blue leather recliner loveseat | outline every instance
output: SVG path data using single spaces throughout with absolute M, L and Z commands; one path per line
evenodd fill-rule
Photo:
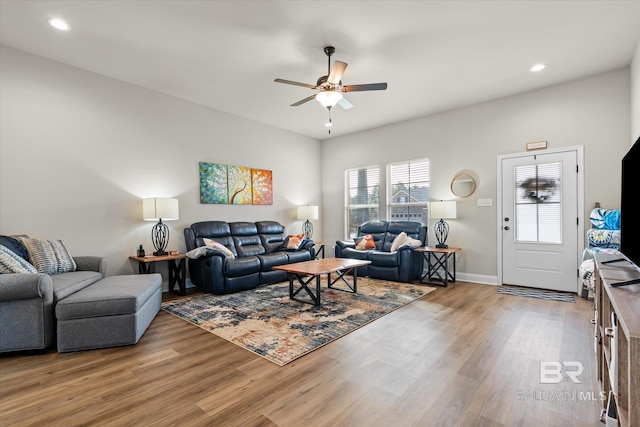
M 356 239 L 352 241 L 336 241 L 335 256 L 341 258 L 347 258 L 371 261 L 371 264 L 358 268 L 357 276 L 367 276 L 380 279 L 403 282 L 407 283 L 419 279 L 423 268 L 423 256 L 419 253 L 413 251 L 414 247 L 408 246 L 401 246 L 395 251 L 391 251 L 394 240 L 404 231 L 409 237 L 420 241 L 420 246 L 424 246 L 427 238 L 427 228 L 419 222 L 407 221 L 369 221 L 358 226 Z M 371 235 L 375 244 L 375 248 L 360 250 L 356 248 L 356 240 Z

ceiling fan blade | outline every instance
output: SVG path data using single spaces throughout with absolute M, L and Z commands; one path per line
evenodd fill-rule
M 330 83 L 335 85 L 339 84 L 341 80 L 345 70 L 348 64 L 344 62 L 339 61 L 335 61 L 327 80 Z
M 315 94 L 308 97 L 296 102 L 296 103 L 290 105 L 293 107 L 301 105 L 309 101 L 313 100 L 316 96 L 316 94 Z
M 276 82 L 304 87 L 312 89 L 316 89 L 317 86 L 309 84 L 292 81 L 278 78 L 273 81 Z
M 387 90 L 387 83 L 376 83 L 374 84 L 368 84 L 354 85 L 344 86 L 342 89 L 343 92 L 366 91 L 379 90 Z
M 355 106 L 348 100 L 344 97 L 342 97 L 338 102 L 338 103 L 342 108 L 346 110 L 351 108 Z

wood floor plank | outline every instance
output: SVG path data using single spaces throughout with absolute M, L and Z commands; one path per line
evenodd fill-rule
M 496 287 L 458 281 L 437 290 L 281 368 L 256 355 L 161 310 L 136 346 L 58 354 L 52 349 L 42 354 L 0 354 L 0 425 L 99 426 L 279 426 L 483 426 L 598 426 L 599 400 L 593 344 L 593 303 L 576 296 L 575 304 L 498 294 Z M 585 366 L 578 385 L 566 378 L 559 384 L 540 384 L 541 361 L 579 361 Z M 165 299 L 181 298 L 166 294 Z

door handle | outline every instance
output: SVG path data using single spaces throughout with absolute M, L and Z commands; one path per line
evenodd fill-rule
M 505 226 L 504 228 L 505 230 L 509 230 L 511 228 L 509 226 Z

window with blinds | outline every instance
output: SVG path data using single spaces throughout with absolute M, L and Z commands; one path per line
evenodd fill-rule
M 393 163 L 389 164 L 387 168 L 388 185 L 387 198 L 388 196 L 387 206 L 388 218 L 393 221 L 400 221 L 404 220 L 421 222 L 423 224 L 428 224 L 429 181 L 429 159 L 418 159 L 409 161 Z
M 346 228 L 350 238 L 356 237 L 357 231 L 357 227 L 364 222 L 379 219 L 379 170 L 377 166 L 369 166 L 367 167 L 347 170 L 345 179 L 346 183 Z
M 515 223 L 516 229 L 514 234 L 517 242 L 561 243 L 561 199 L 560 195 L 561 169 L 561 163 L 520 166 L 515 168 L 515 213 L 516 219 Z

